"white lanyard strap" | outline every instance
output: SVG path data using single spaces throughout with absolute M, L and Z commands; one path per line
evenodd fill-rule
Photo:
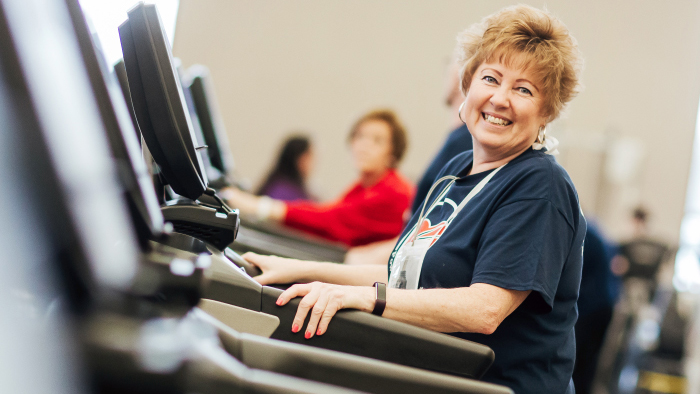
M 470 192 L 454 211 L 447 221 L 449 223 L 453 220 L 472 198 L 476 196 L 495 175 L 498 171 L 502 169 L 507 163 L 499 167 L 494 170 L 479 182 Z
M 454 176 L 449 175 L 441 178 L 432 185 L 424 201 L 418 220 L 415 225 L 415 229 L 409 239 L 410 242 L 414 242 L 420 228 L 421 224 L 425 218 L 439 202 L 442 197 L 446 194 L 458 178 Z M 446 220 L 449 224 L 471 199 L 478 194 L 500 169 L 502 169 L 507 163 L 494 170 L 484 178 L 476 185 L 459 205 L 455 209 L 451 216 Z M 427 212 L 425 212 L 425 206 L 435 187 L 445 180 L 449 179 L 450 181 L 447 186 L 444 188 L 431 205 Z

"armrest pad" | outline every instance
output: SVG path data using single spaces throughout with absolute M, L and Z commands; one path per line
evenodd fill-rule
M 300 343 L 414 367 L 465 377 L 479 379 L 493 363 L 495 353 L 487 346 L 440 333 L 435 332 L 380 317 L 364 312 L 349 310 L 339 311 L 333 319 L 326 333 L 320 336 L 315 336 L 308 340 L 304 338 L 303 330 L 295 334 L 291 330 L 292 323 L 301 298 L 295 298 L 283 307 L 277 306 L 275 302 L 282 291 L 271 287 L 263 286 L 261 312 L 276 315 L 280 320 L 280 325 L 270 338 L 291 342 Z

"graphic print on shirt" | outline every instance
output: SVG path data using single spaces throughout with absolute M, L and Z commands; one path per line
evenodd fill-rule
M 458 178 L 451 175 L 443 177 L 437 180 L 433 187 L 437 186 L 442 180 L 451 179 L 449 185 L 445 187 L 424 215 L 419 216 L 418 221 L 397 245 L 396 251 L 392 253 L 390 260 L 389 286 L 393 288 L 408 289 L 417 289 L 425 255 L 428 249 L 437 242 L 450 224 L 471 199 L 475 197 L 486 185 L 507 163 L 493 170 L 474 186 L 458 205 L 452 200 L 445 197 Z M 433 225 L 427 218 L 434 209 L 439 206 L 444 206 L 445 202 L 453 207 L 453 211 L 447 219 Z M 442 218 L 446 212 L 440 212 Z
M 416 237 L 416 241 L 428 240 L 431 247 L 439 238 L 444 232 L 447 227 L 447 220 L 442 221 L 435 225 L 431 225 L 430 220 L 426 218 L 421 224 Z
M 441 207 L 446 204 L 452 206 L 453 210 L 457 208 L 457 204 L 450 199 L 445 197 L 449 188 L 447 188 L 431 206 L 417 231 L 415 224 L 407 235 L 401 240 L 397 249 L 392 254 L 392 258 L 390 271 L 389 286 L 393 288 L 412 289 L 417 289 L 419 280 L 420 273 L 425 255 L 427 251 L 446 231 L 453 217 L 451 214 L 450 219 L 441 221 L 433 225 L 428 217 L 436 207 Z M 411 238 L 415 233 L 415 239 Z M 395 264 L 401 265 L 395 268 Z M 442 218 L 446 215 L 440 215 Z

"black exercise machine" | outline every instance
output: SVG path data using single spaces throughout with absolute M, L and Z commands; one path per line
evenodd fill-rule
M 66 303 L 73 312 L 80 330 L 85 366 L 90 372 L 89 386 L 93 391 L 164 392 L 338 393 L 351 392 L 342 388 L 248 367 L 227 353 L 237 351 L 251 364 L 276 361 L 260 354 L 265 350 L 277 352 L 273 341 L 260 339 L 250 340 L 226 328 L 210 316 L 198 310 L 188 312 L 197 294 L 186 289 L 196 290 L 206 282 L 207 255 L 166 253 L 166 249 L 145 256 L 138 251 L 148 249 L 150 243 L 137 243 L 122 196 L 149 198 L 149 193 L 130 193 L 144 185 L 136 181 L 137 170 L 120 171 L 111 161 L 104 129 L 130 123 L 127 118 L 109 110 L 108 102 L 114 99 L 108 81 L 96 79 L 96 63 L 84 68 L 92 59 L 85 40 L 86 34 L 80 34 L 80 51 L 73 33 L 64 29 L 71 23 L 65 4 L 34 0 L 26 13 L 19 9 L 28 3 L 4 0 L 0 4 L 0 36 L 7 45 L 0 50 L 0 94 L 11 83 L 11 100 L 2 100 L 0 110 L 12 103 L 13 111 L 1 111 L 11 125 L 20 126 L 7 146 L 14 156 L 24 158 L 26 167 L 4 165 L 1 172 L 4 180 L 24 179 L 9 195 L 17 198 L 10 208 L 25 207 L 30 214 L 16 222 L 18 229 L 31 229 L 34 246 L 45 240 L 46 253 L 60 277 Z M 509 392 L 494 386 L 408 369 L 392 371 L 378 362 L 368 368 L 361 358 L 314 350 L 333 366 L 339 357 L 372 370 L 379 377 L 389 375 L 389 382 L 404 373 L 414 374 L 417 387 L 444 387 L 440 392 Z M 130 213 L 151 216 L 149 236 L 156 237 L 162 220 L 155 211 L 139 210 L 136 203 Z M 76 1 L 67 0 L 75 30 L 80 31 L 83 21 Z M 51 53 L 44 50 L 47 43 L 63 51 L 63 56 L 50 62 Z M 287 356 L 305 360 L 293 350 L 302 347 L 286 343 Z M 44 22 L 38 35 L 32 30 L 37 11 Z M 119 150 L 112 146 L 112 152 L 127 152 L 135 144 L 123 143 Z M 51 389 L 73 388 L 69 381 L 64 380 Z M 48 84 L 55 75 L 55 69 L 61 70 L 62 81 Z M 176 297 L 177 288 L 192 296 Z M 73 141 L 82 141 L 81 150 L 77 152 Z M 127 129 L 123 136 L 134 136 Z
M 205 298 L 277 316 L 281 325 L 272 333 L 272 338 L 361 355 L 405 365 L 467 377 L 479 378 L 493 361 L 493 353 L 488 347 L 443 334 L 433 332 L 357 311 L 340 311 L 326 334 L 306 340 L 299 334 L 291 334 L 290 326 L 299 300 L 294 300 L 284 307 L 279 307 L 274 303 L 281 291 L 277 289 L 260 285 L 232 264 L 229 259 L 213 258 L 209 285 L 204 292 Z M 201 194 L 206 191 L 206 186 L 198 176 L 184 142 L 194 140 L 187 137 L 189 132 L 178 129 L 172 119 L 178 114 L 185 114 L 184 103 L 176 91 L 180 89 L 164 34 L 155 7 L 140 4 L 129 12 L 129 19 L 120 28 L 126 68 L 134 107 L 144 139 L 171 187 L 178 193 L 192 189 Z M 189 167 L 187 177 L 169 178 L 168 174 L 175 168 Z M 234 252 L 224 249 L 223 254 L 238 262 L 242 261 Z M 188 197 L 194 201 L 200 196 L 193 192 Z M 168 221 L 167 206 L 162 210 Z M 155 128 L 155 124 L 172 126 Z M 167 108 L 179 108 L 170 113 Z M 187 123 L 181 120 L 178 127 Z M 174 229 L 179 233 L 177 223 Z

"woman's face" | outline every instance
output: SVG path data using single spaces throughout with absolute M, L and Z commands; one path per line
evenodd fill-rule
M 297 160 L 297 167 L 301 175 L 304 180 L 308 179 L 314 168 L 315 164 L 315 157 L 313 152 L 313 148 L 309 147 L 309 149 L 300 156 Z
M 392 153 L 392 144 L 390 127 L 386 122 L 379 120 L 367 120 L 359 125 L 350 143 L 351 151 L 356 167 L 360 172 L 370 173 L 377 172 L 382 172 L 390 168 L 393 160 Z
M 540 115 L 545 93 L 541 91 L 531 71 L 511 68 L 500 63 L 482 63 L 473 76 L 464 107 L 461 114 L 476 143 L 487 153 L 498 158 L 503 158 L 527 149 L 536 140 L 539 128 L 546 125 L 546 117 Z

